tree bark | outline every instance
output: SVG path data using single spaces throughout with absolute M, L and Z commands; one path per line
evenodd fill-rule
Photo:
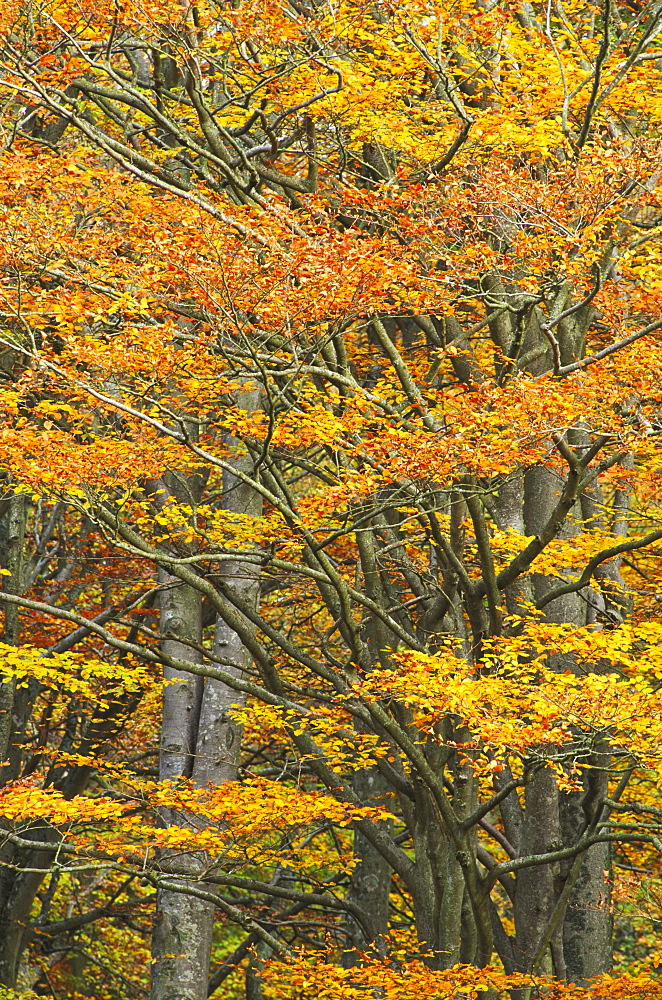
M 202 1000 L 206 999 L 213 918 L 213 905 L 184 893 L 158 889 L 152 940 L 152 1000 Z M 164 782 L 192 777 L 196 736 L 202 690 L 202 678 L 192 674 L 165 667 L 159 777 Z M 161 630 L 167 637 L 162 644 L 165 653 L 199 664 L 203 657 L 186 642 L 202 643 L 201 599 L 198 592 L 162 572 L 160 582 L 169 586 L 161 596 Z M 178 866 L 185 866 L 193 876 L 203 861 L 196 853 L 186 856 L 178 855 Z M 162 817 L 165 824 L 186 824 L 190 818 L 169 813 Z
M 204 679 L 185 672 L 166 670 L 166 679 L 177 681 L 165 688 L 160 775 L 161 781 L 190 777 L 196 786 L 218 785 L 236 779 L 241 741 L 241 727 L 231 716 L 231 709 L 241 703 L 241 695 L 213 677 Z M 207 1000 L 209 972 L 215 908 L 212 902 L 181 892 L 160 889 L 157 898 L 152 944 L 153 966 L 150 1000 Z M 186 640 L 202 645 L 202 614 L 200 594 L 189 587 L 180 584 L 165 592 L 161 609 L 161 627 L 163 634 L 175 636 L 163 642 L 165 652 L 198 663 L 202 663 L 203 656 L 185 644 Z M 222 581 L 239 602 L 256 607 L 259 593 L 259 566 L 231 561 L 222 563 Z M 241 677 L 250 663 L 250 656 L 241 639 L 219 616 L 215 628 L 213 652 L 223 659 L 225 669 Z M 259 493 L 228 472 L 223 479 L 223 509 L 244 516 L 258 516 L 263 508 Z M 205 856 L 197 852 L 185 859 L 190 879 L 205 866 Z M 241 406 L 249 410 L 259 405 L 259 391 L 238 393 Z M 234 466 L 247 474 L 254 470 L 250 456 L 236 453 Z M 187 823 L 191 817 L 170 817 L 166 821 Z M 231 439 L 227 443 L 236 449 L 239 443 Z M 183 860 L 179 853 L 178 866 Z

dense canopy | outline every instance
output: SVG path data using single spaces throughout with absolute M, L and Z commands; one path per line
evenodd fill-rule
M 459 1000 L 463 998 L 653 1000 L 660 996 L 662 896 L 662 58 L 661 0 L 521 0 L 181 0 L 8 0 L 0 6 L 0 559 L 0 817 L 0 996 L 65 1000 L 240 1000 Z

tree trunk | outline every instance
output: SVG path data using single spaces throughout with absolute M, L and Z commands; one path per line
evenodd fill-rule
M 232 707 L 242 703 L 241 695 L 213 677 L 204 679 L 185 672 L 166 670 L 165 676 L 178 682 L 165 687 L 164 698 L 160 780 L 192 779 L 197 786 L 216 785 L 236 779 L 241 740 L 240 726 L 230 715 Z M 215 908 L 213 902 L 186 893 L 160 889 L 158 893 L 152 941 L 153 966 L 151 1000 L 206 1000 L 207 995 Z M 164 652 L 201 664 L 203 656 L 184 644 L 186 640 L 202 644 L 202 619 L 200 593 L 179 583 L 164 594 L 161 609 L 161 633 L 177 637 L 163 641 Z M 259 565 L 229 561 L 222 564 L 222 581 L 239 603 L 256 607 L 259 593 Z M 215 628 L 213 652 L 223 659 L 224 668 L 240 677 L 250 664 L 250 656 L 241 639 L 219 616 Z M 262 509 L 261 495 L 230 473 L 226 473 L 223 482 L 223 509 L 241 515 L 258 516 Z M 180 853 L 177 857 L 178 866 L 186 865 L 189 880 L 206 864 L 205 856 L 195 852 L 184 860 Z M 253 409 L 259 404 L 259 392 L 239 393 L 243 408 Z M 252 473 L 253 463 L 249 456 L 237 454 L 233 464 L 243 472 Z M 167 822 L 187 822 L 187 818 L 168 816 Z M 180 887 L 185 890 L 187 881 L 183 879 Z M 228 443 L 236 447 L 238 443 L 231 439 Z
M 213 905 L 184 893 L 158 889 L 152 941 L 152 1000 L 206 1000 L 213 920 Z M 163 712 L 159 778 L 166 781 L 188 778 L 192 775 L 202 686 L 202 677 L 165 667 L 164 674 Z M 201 654 L 187 645 L 187 641 L 200 644 L 202 637 L 201 599 L 198 592 L 161 572 L 160 583 L 171 585 L 161 596 L 161 631 L 167 637 L 162 644 L 164 653 L 197 663 L 202 662 Z M 177 854 L 177 866 L 187 868 L 193 875 L 203 860 L 195 854 L 187 855 Z M 187 817 L 170 813 L 162 817 L 166 824 L 187 824 Z
M 3 579 L 3 587 L 6 592 L 16 595 L 22 593 L 23 587 L 24 544 L 27 514 L 27 496 L 19 493 L 10 498 L 2 526 L 3 543 L 2 564 L 12 575 Z M 0 680 L 0 761 L 6 761 L 9 753 L 13 723 L 13 714 L 15 691 L 15 679 Z M 10 645 L 17 645 L 19 636 L 19 623 L 18 606 L 11 604 L 4 604 L 4 627 L 3 642 Z
M 601 843 L 592 846 L 585 854 L 569 898 L 563 925 L 563 947 L 567 979 L 579 985 L 586 985 L 589 979 L 603 973 L 609 972 L 612 966 L 612 945 L 613 923 L 611 908 L 610 875 L 611 871 L 611 844 Z M 575 842 L 579 833 L 591 821 L 595 809 L 600 807 L 600 801 L 608 795 L 609 767 L 609 753 L 605 751 L 592 754 L 591 768 L 583 772 L 583 791 L 560 796 L 561 833 L 564 844 Z M 572 866 L 572 858 L 561 867 L 563 881 L 569 876 Z
M 389 911 L 392 872 L 389 864 L 374 847 L 359 831 L 354 831 L 354 853 L 356 865 L 351 874 L 351 884 L 347 899 L 362 909 L 364 917 L 363 926 L 351 915 L 347 919 L 347 950 L 343 956 L 343 965 L 348 968 L 357 963 L 359 954 L 370 951 L 384 954 L 384 939 L 388 931 Z M 353 784 L 354 791 L 365 805 L 374 806 L 383 805 L 388 788 L 385 781 L 376 769 L 366 769 L 356 773 Z M 390 826 L 386 821 L 382 821 L 385 827 Z
M 573 859 L 556 871 L 547 866 L 521 870 L 516 879 L 515 913 L 518 947 L 516 961 L 519 968 L 528 970 L 536 960 L 539 971 L 554 972 L 560 978 L 579 983 L 611 968 L 611 919 L 609 901 L 609 879 L 610 853 L 607 845 L 597 845 L 587 852 L 573 888 L 566 908 L 550 942 L 548 957 L 536 956 L 538 946 L 572 866 Z M 534 777 L 526 792 L 521 855 L 541 853 L 559 845 L 572 846 L 580 837 L 588 824 L 591 805 L 607 792 L 608 754 L 596 755 L 596 767 L 584 773 L 584 791 L 570 794 L 557 791 L 551 771 L 545 769 Z M 528 471 L 525 478 L 525 502 L 526 534 L 538 533 L 556 503 L 559 488 L 558 477 L 548 469 L 537 467 Z M 576 594 L 569 594 L 548 604 L 545 609 L 545 620 L 561 624 L 586 625 L 586 606 Z M 533 584 L 535 598 L 539 600 L 557 584 L 556 580 L 534 573 Z M 560 669 L 576 669 L 576 663 L 550 658 L 550 666 Z M 561 533 L 561 537 L 570 537 L 576 532 L 571 519 Z

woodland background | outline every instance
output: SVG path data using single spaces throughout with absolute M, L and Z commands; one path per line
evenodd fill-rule
M 651 1000 L 662 996 L 662 446 L 662 0 L 199 0 L 6 0 L 0 6 L 0 575 L 0 996 L 65 1000 L 312 1000 L 459 1000 L 463 998 Z

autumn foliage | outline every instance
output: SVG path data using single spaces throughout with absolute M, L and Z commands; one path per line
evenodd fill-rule
M 662 180 L 662 6 L 658 0 L 528 3 L 415 0 L 205 0 L 201 2 L 32 0 L 0 7 L 0 445 L 1 635 L 0 652 L 0 996 L 174 1000 L 328 1000 L 460 998 L 651 1000 L 661 995 L 659 923 L 662 918 Z

